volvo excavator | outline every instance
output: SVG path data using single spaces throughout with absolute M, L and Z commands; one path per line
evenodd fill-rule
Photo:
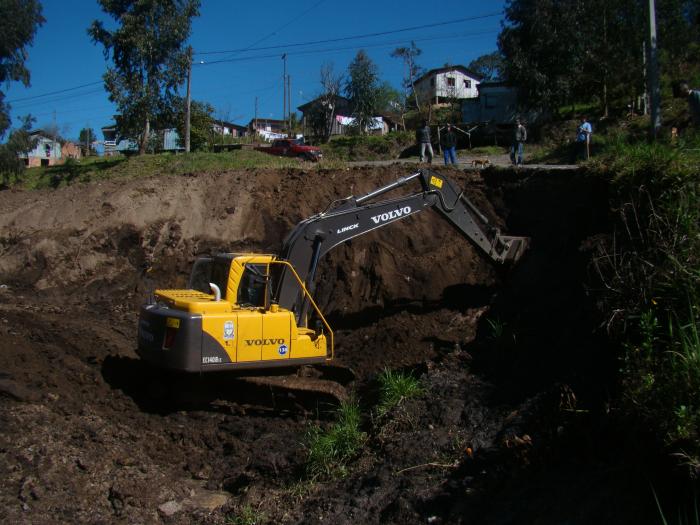
M 527 249 L 529 238 L 502 235 L 465 195 L 452 180 L 434 171 L 423 169 L 364 195 L 348 197 L 331 203 L 324 211 L 302 221 L 289 233 L 279 254 L 227 253 L 198 259 L 193 266 L 188 289 L 157 289 L 151 300 L 141 307 L 138 329 L 138 355 L 157 367 L 197 373 L 226 370 L 237 370 L 248 374 L 269 375 L 273 369 L 328 364 L 334 359 L 334 333 L 312 297 L 316 272 L 322 256 L 339 244 L 429 209 L 435 210 L 492 262 L 503 265 L 515 263 Z M 418 183 L 421 188 L 413 193 L 384 200 L 378 197 L 410 183 Z M 300 389 L 314 390 L 314 385 Z

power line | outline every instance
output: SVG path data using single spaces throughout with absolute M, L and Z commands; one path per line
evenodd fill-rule
M 73 87 L 37 95 L 32 96 L 13 99 L 6 102 L 11 103 L 22 101 L 30 100 L 47 96 L 54 95 L 71 91 L 103 83 L 102 81 L 94 82 Z
M 267 55 L 256 55 L 244 57 L 230 58 L 195 64 L 199 66 L 205 66 L 225 63 L 264 59 L 279 58 L 279 54 L 269 54 Z M 355 49 L 359 46 L 356 44 L 351 46 L 319 49 L 305 50 L 286 53 L 289 55 L 305 55 L 323 53 Z M 471 33 L 465 33 L 460 35 L 427 37 L 422 39 L 414 39 L 414 41 L 419 42 L 433 40 L 448 40 L 457 38 L 459 39 L 472 36 L 476 36 L 493 33 L 494 30 Z M 395 45 L 404 41 L 398 40 L 396 41 L 384 42 L 372 44 L 367 44 L 360 46 L 364 48 L 383 47 Z
M 255 48 L 251 47 L 230 50 L 208 51 L 194 53 L 197 55 L 209 55 L 218 54 L 237 53 L 245 51 L 257 51 L 277 49 L 284 49 L 292 47 L 308 46 L 313 45 L 373 37 L 382 36 L 421 29 L 436 27 L 459 23 L 467 21 L 473 21 L 502 15 L 502 11 L 487 14 L 440 22 L 380 32 L 329 39 L 304 42 L 262 47 Z
M 257 40 L 245 48 L 235 50 L 231 51 L 224 51 L 221 53 L 240 53 L 238 52 L 253 50 L 254 46 L 264 41 L 273 36 L 283 29 L 287 27 L 304 16 L 327 0 L 320 0 L 314 4 L 314 5 L 291 20 L 285 23 L 281 26 L 277 28 L 270 33 L 263 37 Z

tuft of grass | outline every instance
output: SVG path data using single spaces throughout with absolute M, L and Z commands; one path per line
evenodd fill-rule
M 423 388 L 419 380 L 409 373 L 389 369 L 385 369 L 378 377 L 380 390 L 380 399 L 378 407 L 378 412 L 380 416 L 385 414 L 405 400 L 419 396 L 423 392 Z
M 355 457 L 365 442 L 367 437 L 360 427 L 361 415 L 359 404 L 356 400 L 352 398 L 348 401 L 341 403 L 337 411 L 337 421 L 325 430 L 317 426 L 309 428 L 305 441 L 308 453 L 306 469 L 308 477 L 314 480 L 335 477 L 344 477 L 347 473 L 347 465 L 350 460 Z
M 248 504 L 240 509 L 240 511 L 234 514 L 227 515 L 226 519 L 226 523 L 232 525 L 260 525 L 266 521 L 266 515 Z

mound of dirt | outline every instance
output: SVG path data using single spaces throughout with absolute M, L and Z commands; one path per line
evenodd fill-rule
M 317 399 L 281 394 L 223 375 L 184 376 L 160 373 L 137 359 L 134 350 L 138 306 L 151 289 L 182 286 L 197 255 L 220 251 L 278 252 L 285 234 L 300 220 L 324 209 L 334 199 L 365 193 L 407 174 L 400 166 L 323 172 L 256 170 L 75 185 L 54 191 L 0 192 L 0 477 L 0 520 L 4 523 L 88 522 L 93 523 L 225 523 L 253 514 L 257 522 L 284 523 L 516 523 L 539 514 L 541 523 L 561 523 L 562 505 L 537 514 L 564 473 L 547 478 L 550 451 L 559 459 L 576 447 L 576 423 L 567 418 L 571 388 L 593 377 L 588 369 L 571 372 L 600 340 L 590 335 L 595 322 L 583 291 L 581 241 L 604 228 L 597 187 L 580 174 L 535 174 L 525 179 L 514 173 L 449 171 L 474 203 L 503 231 L 533 236 L 533 258 L 505 279 L 434 213 L 420 214 L 339 247 L 321 261 L 316 296 L 337 329 L 337 363 L 353 368 L 358 376 L 353 386 L 362 404 L 367 442 L 345 478 L 317 484 L 304 478 L 305 436 L 310 425 L 328 425 L 332 409 Z M 376 374 L 385 368 L 410 370 L 422 382 L 424 393 L 379 419 L 374 411 Z M 621 487 L 610 481 L 610 495 L 593 494 L 572 524 L 625 516 L 625 505 L 613 513 Z M 606 472 L 607 461 L 589 450 L 592 467 L 578 461 L 569 466 L 590 482 Z M 526 482 L 534 467 L 539 488 L 520 493 L 509 481 Z M 511 516 L 500 520 L 496 509 L 502 500 Z M 571 359 L 551 359 L 571 346 Z M 546 325 L 547 316 L 559 323 L 554 331 Z M 557 200 L 561 192 L 568 194 L 568 205 Z

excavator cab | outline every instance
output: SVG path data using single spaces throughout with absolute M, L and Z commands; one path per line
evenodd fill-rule
M 272 274 L 280 275 L 279 268 L 296 273 L 289 263 L 278 260 L 272 255 L 248 254 L 221 254 L 214 257 L 199 259 L 193 267 L 188 290 L 174 289 L 156 290 L 154 301 L 141 307 L 138 336 L 138 352 L 141 357 L 159 366 L 194 372 L 241 368 L 246 369 L 296 365 L 323 362 L 332 358 L 332 332 L 300 279 L 296 276 L 299 291 L 314 308 L 327 332 L 322 329 L 315 331 L 304 326 L 298 326 L 294 313 L 272 301 Z M 326 332 L 330 337 L 331 343 L 329 352 Z

